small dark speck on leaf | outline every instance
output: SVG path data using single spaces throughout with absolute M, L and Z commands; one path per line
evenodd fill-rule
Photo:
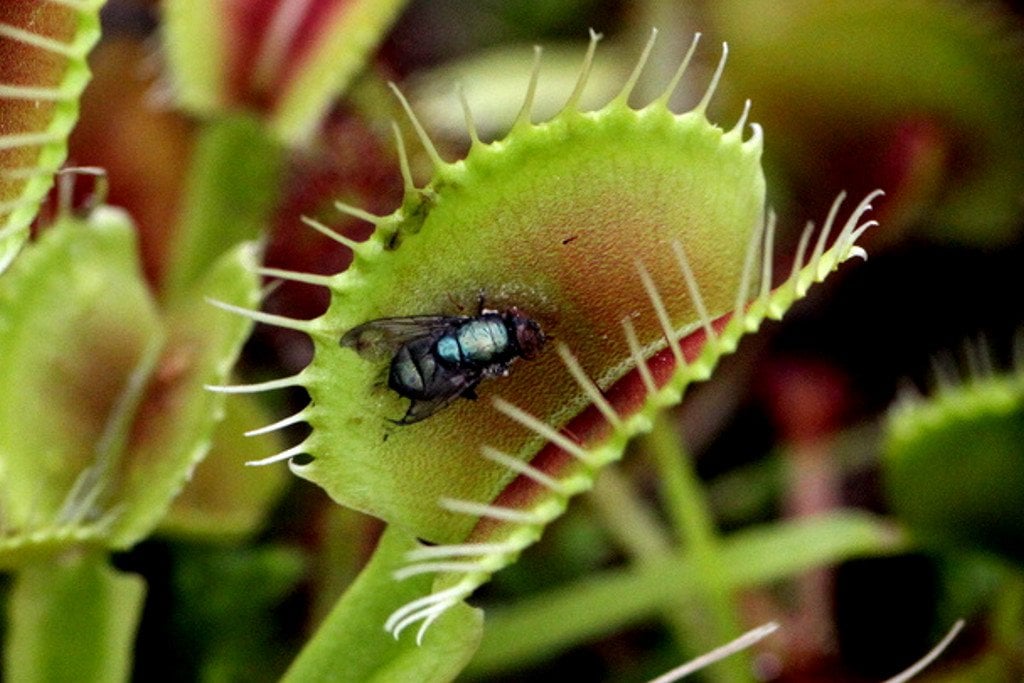
M 579 237 L 575 234 L 565 238 L 560 242 L 563 246 L 568 244 L 574 241 Z
M 392 251 L 396 249 L 400 246 L 401 240 L 400 236 L 398 231 L 395 231 L 389 238 L 386 244 L 385 249 L 389 251 Z

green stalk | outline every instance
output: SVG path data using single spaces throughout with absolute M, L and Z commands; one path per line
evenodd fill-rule
M 992 610 L 991 627 L 993 639 L 1005 652 L 1013 653 L 1019 658 L 1024 650 L 1024 644 L 1021 637 L 1021 625 L 1024 621 L 1024 578 L 1019 571 L 1007 571 Z
M 630 482 L 616 466 L 610 466 L 602 472 L 588 498 L 602 519 L 605 528 L 636 564 L 646 564 L 662 562 L 673 556 L 676 552 L 669 534 L 657 518 L 653 510 L 638 497 Z M 671 629 L 677 643 L 687 656 L 701 654 L 686 646 L 691 642 L 690 636 L 694 625 L 687 615 L 693 603 L 674 603 L 666 606 L 660 617 Z
M 605 528 L 625 552 L 633 559 L 640 562 L 661 558 L 673 553 L 672 540 L 651 509 L 640 500 L 633 489 L 631 483 L 618 467 L 611 465 L 602 471 L 588 497 L 598 513 Z
M 145 592 L 144 582 L 138 576 L 122 574 L 109 567 L 104 553 L 48 559 L 18 571 L 8 606 L 8 629 L 4 652 L 4 679 L 25 683 L 57 681 L 90 681 L 95 683 L 127 681 L 131 671 L 135 633 Z
M 272 139 L 263 123 L 252 117 L 236 114 L 211 121 L 201 132 L 194 151 L 185 192 L 185 203 L 170 246 L 170 260 L 163 278 L 163 299 L 170 302 L 188 290 L 190 284 L 207 271 L 217 258 L 240 242 L 257 238 L 266 232 L 271 212 L 278 199 L 285 150 Z
M 698 572 L 693 555 L 668 557 L 661 561 L 603 572 L 554 590 L 548 591 L 510 606 L 488 609 L 485 636 L 468 672 L 479 678 L 538 662 L 568 648 L 658 616 L 666 603 L 676 604 L 697 599 L 704 589 L 695 578 Z M 775 523 L 737 532 L 721 539 L 718 559 L 722 567 L 722 587 L 733 592 L 779 581 L 817 567 L 833 564 L 853 557 L 890 554 L 907 550 L 907 543 L 889 527 L 873 516 L 858 512 L 842 511 L 806 519 Z
M 720 541 L 707 497 L 675 426 L 669 419 L 667 410 L 657 414 L 652 430 L 644 442 L 660 473 L 662 490 L 667 510 L 685 553 L 692 560 L 699 596 L 697 609 L 703 613 L 690 620 L 688 640 L 692 648 L 708 651 L 738 637 L 742 632 L 734 607 L 731 591 L 726 582 Z M 708 671 L 711 679 L 721 681 L 747 681 L 750 676 L 751 664 L 749 655 L 741 653 L 715 664 Z
M 462 603 L 445 613 L 419 643 L 412 633 L 396 640 L 382 628 L 389 613 L 404 602 L 421 597 L 429 592 L 432 577 L 427 574 L 396 581 L 392 573 L 402 564 L 404 554 L 418 547 L 414 538 L 399 528 L 393 526 L 386 529 L 372 558 L 320 625 L 281 679 L 285 683 L 390 683 L 394 681 L 415 681 L 419 683 L 440 683 L 453 680 L 463 669 L 477 647 L 482 629 L 483 613 Z

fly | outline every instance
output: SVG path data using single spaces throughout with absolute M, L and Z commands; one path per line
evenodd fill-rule
M 483 379 L 508 375 L 512 362 L 518 358 L 531 359 L 540 351 L 546 339 L 538 323 L 526 316 L 515 306 L 502 311 L 487 309 L 481 306 L 477 316 L 419 316 L 384 318 L 368 322 L 349 330 L 340 340 L 340 345 L 353 349 L 365 357 L 391 356 L 387 385 L 392 390 L 411 401 L 407 413 L 395 423 L 405 425 L 421 421 L 446 407 L 459 397 L 475 400 L 477 387 Z

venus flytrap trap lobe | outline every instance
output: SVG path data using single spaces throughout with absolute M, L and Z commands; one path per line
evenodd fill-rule
M 44 227 L 0 280 L 0 393 L 18 399 L 0 403 L 0 568 L 13 572 L 4 645 L 4 678 L 12 680 L 122 680 L 127 677 L 145 586 L 141 578 L 111 568 L 109 553 L 130 548 L 162 522 L 199 461 L 213 445 L 213 429 L 224 408 L 223 399 L 203 391 L 201 383 L 225 380 L 250 329 L 249 322 L 207 306 L 201 294 L 252 306 L 258 299 L 257 246 L 246 242 L 223 254 L 179 301 L 160 307 L 142 276 L 134 226 L 124 211 L 103 205 L 77 210 L 62 186 L 53 223 Z
M 1 490 L 5 535 L 0 544 L 0 564 L 15 568 L 34 555 L 47 555 L 73 544 L 84 546 L 104 544 L 124 511 L 111 501 L 113 477 L 129 423 L 164 340 L 149 299 L 136 275 L 129 224 L 123 213 L 103 206 L 82 220 L 71 215 L 70 205 L 61 205 L 57 219 L 0 280 L 0 354 L 6 361 L 0 369 L 0 386 L 19 401 L 5 403 L 0 410 L 0 437 L 4 475 Z M 131 330 L 122 331 L 117 344 L 94 332 L 112 325 L 120 316 L 131 317 L 135 323 Z M 40 345 L 39 338 L 63 335 L 66 323 L 76 335 L 59 346 Z M 117 288 L 121 296 L 109 305 L 104 305 L 105 287 Z M 88 362 L 104 358 L 104 374 L 90 373 Z M 59 385 L 65 393 L 53 391 Z
M 276 276 L 325 284 L 332 292 L 332 305 L 320 319 L 303 321 L 225 306 L 254 320 L 301 330 L 314 339 L 314 361 L 297 375 L 252 385 L 213 387 L 223 392 L 251 392 L 302 385 L 313 399 L 302 411 L 260 431 L 305 421 L 313 428 L 304 442 L 254 465 L 290 460 L 291 471 L 322 486 L 338 502 L 374 514 L 438 545 L 412 553 L 398 577 L 437 573 L 433 592 L 396 610 L 384 626 L 395 635 L 418 622 L 418 640 L 432 622 L 518 556 L 564 510 L 571 496 L 590 488 L 600 467 L 619 458 L 630 438 L 649 429 L 656 410 L 678 403 L 687 384 L 707 378 L 718 360 L 767 318 L 778 318 L 814 284 L 852 256 L 864 256 L 854 242 L 871 223 L 858 223 L 877 193 L 862 200 L 826 250 L 843 197 L 838 198 L 808 259 L 812 225 L 805 231 L 789 278 L 772 290 L 773 216 L 765 218 L 760 126 L 749 123 L 752 136 L 744 141 L 749 105 L 729 132 L 710 124 L 704 115 L 725 64 L 725 51 L 697 107 L 680 115 L 666 107 L 696 47 L 696 39 L 662 95 L 638 110 L 627 103 L 653 45 L 653 36 L 619 95 L 600 110 L 584 112 L 578 108 L 596 46 L 593 35 L 577 84 L 563 109 L 548 122 L 529 120 L 541 62 L 536 61 L 524 104 L 508 136 L 491 144 L 479 140 L 468 107 L 464 108 L 471 145 L 465 160 L 444 162 L 400 92 L 395 90 L 434 167 L 434 177 L 424 188 L 413 185 L 401 135 L 397 143 L 407 192 L 401 208 L 381 218 L 341 204 L 338 209 L 371 222 L 377 228 L 367 241 L 356 243 L 310 220 L 307 224 L 354 250 L 351 268 L 331 278 L 273 271 Z M 416 425 L 393 427 L 409 403 L 381 385 L 381 368 L 337 343 L 348 330 L 373 319 L 444 313 L 456 305 L 468 308 L 482 290 L 491 308 L 521 307 L 556 340 L 538 359 L 517 366 L 509 377 L 482 384 L 479 401 L 459 401 Z
M 1024 541 L 1024 461 L 1024 343 L 1024 334 L 1015 339 L 1013 365 L 1008 371 L 995 371 L 991 352 L 985 340 L 964 343 L 962 371 L 950 355 L 939 355 L 933 362 L 934 390 L 926 397 L 912 387 L 903 387 L 888 418 L 883 461 L 886 487 L 891 504 L 918 540 L 941 551 L 995 554 L 1018 564 L 1024 562 L 1021 548 Z
M 245 108 L 259 113 L 277 138 L 292 148 L 310 141 L 338 95 L 346 90 L 403 9 L 406 0 L 307 0 L 300 2 L 277 0 L 255 4 L 218 0 L 167 0 L 163 5 L 164 44 L 172 91 L 180 106 L 204 116 Z
M 481 517 L 481 522 L 471 537 L 506 538 L 505 543 L 484 542 L 434 546 L 407 554 L 409 565 L 394 574 L 399 580 L 422 572 L 435 572 L 457 582 L 455 586 L 404 606 L 384 626 L 397 637 L 408 626 L 421 621 L 417 639 L 422 639 L 425 629 L 444 611 L 467 597 L 495 571 L 515 561 L 519 552 L 539 538 L 544 526 L 563 512 L 570 496 L 590 488 L 600 468 L 620 458 L 626 441 L 649 429 L 656 411 L 679 402 L 688 383 L 706 379 L 718 358 L 733 351 L 744 333 L 757 330 L 764 318 L 776 318 L 844 260 L 864 254 L 851 243 L 873 223 L 857 224 L 875 194 L 862 201 L 845 225 L 835 246 L 814 256 L 805 264 L 799 255 L 790 278 L 768 296 L 743 305 L 720 319 L 701 318 L 701 331 L 683 340 L 676 338 L 665 318 L 667 348 L 654 357 L 674 361 L 675 371 L 663 378 L 660 390 L 647 361 L 639 355 L 631 322 L 623 321 L 624 332 L 636 361 L 637 374 L 620 381 L 638 383 L 646 394 L 645 406 L 624 420 L 587 377 L 563 345 L 559 350 L 564 364 L 585 393 L 594 399 L 594 411 L 614 433 L 596 448 L 584 448 L 563 433 L 580 433 L 571 427 L 560 432 L 503 400 L 495 398 L 495 408 L 548 441 L 549 446 L 570 454 L 582 466 L 576 475 L 557 480 L 545 472 L 522 462 L 511 468 L 522 475 L 501 496 L 516 488 L 533 490 L 531 507 L 524 509 L 442 498 L 439 504 L 451 511 Z M 656 287 L 650 284 L 651 307 L 660 319 L 665 307 Z M 483 457 L 508 462 L 510 457 L 485 445 Z M 828 233 L 843 197 L 835 202 L 821 234 Z M 478 557 L 472 562 L 423 561 L 462 557 Z M 518 503 L 525 497 L 522 490 L 506 497 Z M 692 295 L 695 302 L 701 297 L 694 281 Z M 683 346 L 697 336 L 700 347 Z M 639 265 L 641 278 L 651 281 Z M 806 245 L 809 229 L 800 242 Z M 504 534 L 498 527 L 508 527 Z
M 424 189 L 416 188 L 408 180 L 407 199 L 403 209 L 388 217 L 372 219 L 378 227 L 377 238 L 357 245 L 349 243 L 347 246 L 355 247 L 356 266 L 350 272 L 358 271 L 361 262 L 374 262 L 380 254 L 392 251 L 402 254 L 394 248 L 395 244 L 407 238 L 407 233 L 417 233 L 422 222 L 421 216 L 430 202 L 436 202 L 438 197 L 445 197 L 444 190 L 450 189 L 451 182 L 447 187 L 439 181 Z M 314 321 L 311 327 L 305 322 L 296 322 L 273 320 L 261 315 L 259 319 L 271 322 L 277 322 L 294 327 L 298 325 L 309 333 L 326 338 L 334 337 L 353 325 L 349 324 L 336 325 L 334 330 L 326 331 L 322 321 Z M 306 384 L 307 375 L 317 371 L 315 364 L 295 378 L 278 380 L 276 384 L 272 383 L 246 388 L 228 389 L 241 391 L 262 389 L 293 384 Z M 451 177 L 464 169 L 466 161 L 453 164 L 443 164 L 436 152 L 431 153 L 440 174 Z M 529 137 L 535 137 L 539 127 L 528 123 L 529 104 L 527 103 L 517 125 L 517 129 L 526 131 Z M 497 151 L 507 152 L 508 140 L 490 145 L 478 144 L 478 154 L 494 156 Z M 562 119 L 578 118 L 582 121 L 569 121 L 575 125 L 588 124 L 587 115 L 570 109 L 577 97 L 573 95 Z M 632 115 L 637 114 L 625 106 L 624 101 L 632 87 L 630 83 L 616 102 L 616 113 L 628 112 Z M 474 293 L 479 289 L 486 291 L 500 290 L 502 286 L 494 287 L 481 287 L 478 282 L 473 288 Z M 445 303 L 440 306 L 449 305 L 450 291 L 446 291 L 443 298 Z M 403 162 L 403 175 L 409 178 L 407 162 Z M 585 82 L 585 73 L 576 92 L 580 93 Z M 354 215 L 360 215 L 358 211 L 342 207 Z M 667 111 L 661 109 L 658 113 L 670 116 Z M 425 144 L 430 145 L 424 133 L 422 136 Z M 336 236 L 340 242 L 345 243 L 344 237 Z M 318 230 L 325 231 L 322 226 L 314 225 Z M 639 68 L 632 80 L 634 82 L 639 72 Z M 495 147 L 507 148 L 502 150 L 494 150 Z M 754 187 L 760 187 L 756 181 Z M 609 144 L 604 139 L 602 144 Z M 465 289 L 465 284 L 458 288 Z M 347 277 L 341 277 L 343 282 Z M 442 176 L 441 180 L 448 180 Z M 519 139 L 525 136 L 520 135 Z
M 0 354 L 6 361 L 0 368 L 0 388 L 20 401 L 0 404 L 0 458 L 4 465 L 0 499 L 4 526 L 0 544 L 0 567 L 21 568 L 33 557 L 50 557 L 69 548 L 124 549 L 151 533 L 210 446 L 212 429 L 223 407 L 202 390 L 201 382 L 226 377 L 249 330 L 249 322 L 212 310 L 198 294 L 205 291 L 240 303 L 257 301 L 257 279 L 250 273 L 259 259 L 254 244 L 243 244 L 223 255 L 196 284 L 190 296 L 173 305 L 158 307 L 141 275 L 132 225 L 125 212 L 102 205 L 78 216 L 64 191 L 56 219 L 0 280 Z M 61 344 L 39 344 L 40 339 L 61 338 Z
M 34 3 L 5 2 L 0 8 L 0 98 L 0 114 L 5 126 L 0 138 L 0 274 L 7 268 L 27 239 L 30 225 L 53 182 L 53 176 L 65 159 L 67 138 L 78 117 L 78 100 L 90 77 L 86 57 L 100 35 L 99 12 L 104 0 L 44 0 Z

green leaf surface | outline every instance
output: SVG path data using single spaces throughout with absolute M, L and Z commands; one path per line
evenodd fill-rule
M 476 650 L 481 636 L 483 616 L 481 611 L 462 604 L 443 614 L 425 636 L 421 646 L 412 638 L 394 639 L 382 628 L 385 620 L 396 608 L 429 593 L 431 580 L 425 575 L 396 582 L 392 574 L 402 564 L 405 553 L 417 547 L 415 538 L 393 526 L 385 531 L 370 562 L 331 612 L 284 677 L 283 681 L 301 683 L 320 681 L 364 683 L 430 683 L 454 680 Z
M 167 340 L 151 381 L 146 390 L 121 467 L 120 497 L 123 507 L 112 531 L 111 543 L 118 548 L 128 547 L 151 533 L 211 446 L 214 428 L 223 415 L 223 396 L 207 391 L 205 385 L 225 383 L 252 325 L 249 319 L 218 309 L 209 303 L 209 298 L 244 308 L 255 306 L 259 297 L 259 279 L 255 272 L 258 262 L 258 251 L 255 243 L 243 243 L 227 253 L 164 313 Z
M 26 566 L 17 574 L 8 605 L 8 626 L 4 654 L 4 679 L 21 683 L 52 683 L 58 681 L 88 681 L 92 683 L 115 683 L 129 680 L 133 658 L 134 641 L 145 592 L 145 585 L 141 577 L 119 573 L 109 567 L 105 556 L 98 554 L 67 556 L 43 563 Z
M 145 383 L 164 339 L 158 312 L 141 275 L 133 229 L 124 213 L 104 207 L 86 220 L 64 217 L 42 235 L 0 281 L 0 392 L 9 399 L 0 403 L 0 492 L 6 525 L 12 529 L 92 521 L 92 504 L 80 510 L 71 491 L 85 468 L 93 467 L 93 483 L 109 474 L 127 438 L 140 387 Z M 88 485 L 101 509 L 109 503 L 110 490 Z
M 966 548 L 993 552 L 1018 563 L 1024 562 L 1024 371 L 1019 371 L 968 381 L 960 386 L 945 386 L 932 398 L 912 400 L 894 409 L 887 424 L 884 469 L 888 499 L 898 515 L 921 540 L 956 553 Z
M 91 76 L 85 58 L 100 36 L 99 12 L 105 0 L 82 0 L 74 3 L 9 1 L 0 3 L 0 162 L 0 274 L 8 267 L 28 238 L 29 226 L 53 183 L 54 174 L 66 158 L 68 137 L 78 117 L 80 96 Z
M 224 11 L 211 11 L 213 3 L 209 0 L 165 0 L 161 5 L 162 14 L 161 29 L 162 44 L 167 58 L 168 72 L 176 100 L 182 107 L 200 114 L 211 115 L 227 103 L 229 94 L 225 84 L 227 67 L 225 56 L 230 49 L 226 15 Z

